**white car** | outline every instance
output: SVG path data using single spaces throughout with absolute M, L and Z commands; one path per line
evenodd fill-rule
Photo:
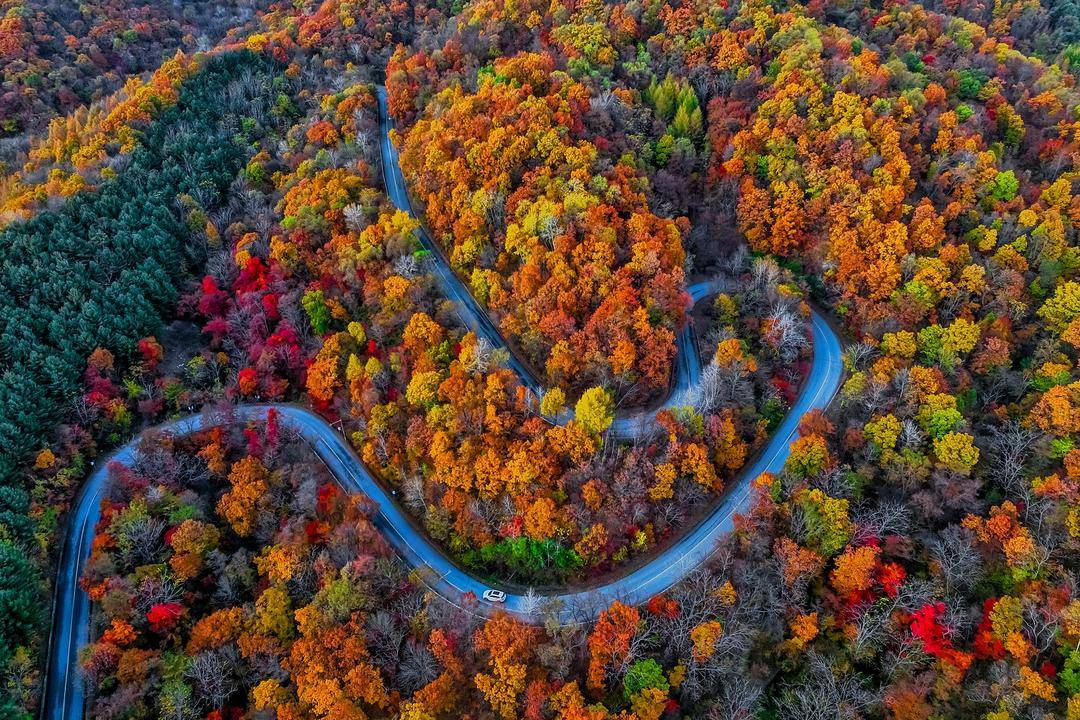
M 504 603 L 506 599 L 506 593 L 500 590 L 492 589 L 486 589 L 482 595 L 483 599 L 492 603 Z

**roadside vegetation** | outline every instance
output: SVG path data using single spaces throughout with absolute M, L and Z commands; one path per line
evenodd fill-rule
M 1080 532 L 1080 280 L 1080 134 L 1075 7 L 1064 1 L 1013 3 L 578 3 L 368 3 L 311 0 L 274 6 L 216 52 L 163 65 L 124 113 L 78 136 L 87 161 L 40 137 L 4 185 L 2 345 L 6 368 L 0 388 L 0 666 L 7 714 L 22 718 L 36 707 L 49 550 L 91 458 L 149 423 L 207 403 L 305 401 L 341 426 L 366 464 L 447 552 L 476 573 L 534 586 L 585 582 L 646 558 L 722 494 L 788 408 L 806 372 L 809 297 L 825 307 L 848 335 L 845 384 L 827 412 L 805 416 L 783 473 L 754 479 L 751 509 L 702 570 L 639 609 L 616 603 L 584 627 L 558 627 L 538 600 L 533 626 L 500 615 L 482 622 L 443 603 L 395 563 L 367 522 L 362 499 L 340 497 L 305 452 L 263 425 L 178 440 L 150 437 L 144 461 L 117 476 L 86 583 L 95 598 L 93 644 L 83 660 L 94 717 L 261 718 L 739 718 L 1069 718 L 1080 713 L 1080 601 L 1076 596 Z M 551 390 L 532 398 L 505 367 L 505 354 L 465 331 L 413 235 L 418 220 L 394 209 L 382 191 L 374 84 L 385 79 L 407 182 L 450 263 Z M 706 378 L 684 408 L 658 413 L 659 433 L 630 442 L 609 432 L 616 412 L 657 400 L 670 378 L 677 330 L 691 319 L 684 289 L 697 278 L 724 278 L 723 289 L 693 311 Z

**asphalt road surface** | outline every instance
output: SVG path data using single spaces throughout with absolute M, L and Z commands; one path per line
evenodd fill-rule
M 543 396 L 544 388 L 514 352 L 489 315 L 470 292 L 464 282 L 450 266 L 443 249 L 433 241 L 421 223 L 416 236 L 434 260 L 432 268 L 445 296 L 454 300 L 460 322 L 495 347 L 510 350 L 507 366 L 517 374 L 520 383 L 538 398 Z M 700 378 L 701 368 L 697 355 L 692 324 L 687 322 L 677 335 L 676 360 L 671 388 L 665 400 L 660 406 L 619 413 L 608 432 L 619 438 L 629 439 L 648 433 L 656 427 L 655 414 L 658 410 L 686 405 Z M 392 143 L 389 135 L 392 125 L 388 112 L 385 87 L 379 86 L 377 90 L 380 131 L 380 150 L 387 195 L 399 209 L 415 217 L 400 166 L 397 148 Z M 688 288 L 688 305 L 692 307 L 694 303 L 725 288 L 725 282 L 720 279 L 695 284 Z M 564 423 L 573 415 L 568 410 L 558 417 L 548 418 L 554 422 Z
M 308 442 L 346 492 L 367 494 L 376 509 L 372 520 L 408 566 L 423 569 L 426 584 L 447 601 L 472 613 L 487 614 L 497 607 L 528 618 L 546 609 L 568 623 L 588 621 L 614 600 L 640 605 L 700 567 L 715 549 L 717 540 L 732 527 L 734 515 L 748 508 L 751 481 L 764 471 L 779 472 L 786 460 L 801 417 L 810 410 L 825 407 L 837 391 L 842 374 L 840 340 L 820 315 L 813 313 L 813 362 L 799 397 L 756 460 L 735 478 L 711 513 L 682 538 L 641 567 L 596 587 L 548 594 L 507 590 L 506 603 L 496 606 L 479 599 L 489 585 L 458 567 L 431 543 L 372 476 L 341 434 L 314 413 L 295 405 L 242 405 L 231 410 L 233 420 L 262 422 L 272 407 L 279 413 L 282 426 L 296 432 Z M 106 495 L 109 462 L 132 463 L 137 443 L 133 441 L 99 463 L 83 487 L 70 514 L 58 571 L 42 717 L 51 720 L 80 720 L 84 712 L 84 691 L 78 667 L 78 653 L 88 642 L 90 601 L 77 582 L 88 558 L 102 498 Z M 503 337 L 424 232 L 419 237 L 435 259 L 434 269 L 448 297 L 456 302 L 463 324 L 498 348 L 506 346 Z M 664 406 L 681 405 L 691 396 L 702 374 L 689 323 L 678 336 L 678 359 L 674 387 Z M 410 210 L 394 146 L 389 141 L 384 91 L 380 88 L 379 99 L 382 147 L 388 195 L 400 208 Z M 179 435 L 224 422 L 231 418 L 204 413 L 165 423 L 158 428 Z M 633 437 L 651 426 L 654 410 L 618 416 L 609 433 Z M 693 303 L 724 288 L 721 280 L 692 285 L 687 289 Z M 538 397 L 544 390 L 512 353 L 508 364 Z

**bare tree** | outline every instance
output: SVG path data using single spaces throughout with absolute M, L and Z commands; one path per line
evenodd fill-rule
M 750 290 L 763 295 L 770 293 L 777 285 L 781 276 L 781 269 L 775 260 L 770 257 L 760 257 L 754 259 L 751 268 L 751 285 Z
M 766 339 L 775 349 L 780 358 L 786 363 L 791 363 L 799 357 L 803 350 L 809 347 L 810 341 L 806 334 L 802 321 L 798 319 L 795 313 L 788 305 L 781 303 L 775 303 L 769 319 L 768 328 Z
M 705 716 L 706 720 L 741 720 L 753 717 L 752 711 L 758 703 L 765 686 L 759 681 L 749 677 L 743 672 L 724 674 L 717 684 L 719 690 L 710 702 L 710 708 Z
M 192 682 L 197 703 L 203 707 L 216 708 L 221 707 L 232 693 L 239 687 L 233 669 L 236 665 L 226 656 L 229 650 L 235 652 L 235 648 L 226 648 L 201 652 L 196 655 L 184 675 Z
M 544 601 L 544 597 L 537 593 L 533 587 L 529 587 L 524 594 L 520 606 L 520 613 L 526 617 L 531 618 L 535 617 L 542 608 Z
M 423 477 L 417 474 L 407 474 L 402 483 L 402 493 L 403 501 L 409 508 L 415 512 L 423 514 L 427 506 L 424 482 Z
M 217 583 L 214 595 L 214 600 L 221 605 L 235 605 L 243 602 L 248 591 L 254 583 L 256 578 L 251 560 L 251 552 L 241 548 L 234 555 L 228 556 L 216 549 L 209 554 L 207 560 L 213 571 L 213 576 L 217 578 Z
M 367 214 L 362 206 L 355 203 L 344 206 L 343 214 L 347 227 L 354 232 L 361 232 L 368 224 L 368 219 Z
M 962 592 L 974 585 L 982 576 L 982 562 L 972 543 L 971 532 L 958 525 L 953 525 L 942 530 L 930 545 L 930 553 L 936 564 L 940 581 L 946 594 Z
M 855 519 L 858 528 L 856 532 L 856 542 L 874 537 L 879 538 L 889 535 L 902 535 L 907 533 L 910 522 L 910 510 L 905 504 L 898 502 L 883 502 L 871 510 L 864 511 L 858 514 Z
M 471 373 L 486 373 L 494 366 L 506 362 L 507 356 L 503 350 L 495 348 L 486 337 L 479 337 L 470 356 L 461 359 L 465 371 Z
M 743 244 L 739 244 L 735 248 L 725 260 L 722 268 L 732 276 L 738 275 L 744 271 L 747 255 L 747 247 Z
M 706 408 L 710 410 L 723 406 L 749 406 L 753 401 L 753 386 L 747 379 L 742 369 L 735 364 L 723 367 L 711 363 L 702 370 L 701 381 L 691 397 L 690 403 L 697 409 Z
M 157 560 L 164 548 L 163 534 L 167 524 L 162 520 L 149 517 L 144 517 L 135 520 L 125 527 L 118 539 L 118 545 L 125 562 L 130 563 L 135 566 L 148 564 Z
M 368 617 L 365 635 L 373 660 L 380 666 L 392 672 L 397 664 L 403 641 L 408 633 L 408 628 L 400 625 L 391 614 L 383 609 Z
M 715 362 L 711 362 L 702 369 L 700 383 L 693 389 L 689 399 L 691 404 L 697 412 L 703 415 L 709 414 L 712 410 L 720 404 L 720 398 L 722 390 L 722 384 L 720 374 L 720 368 Z
M 430 650 L 425 645 L 411 641 L 405 645 L 400 663 L 397 668 L 397 681 L 400 689 L 405 695 L 410 695 L 435 679 L 439 673 L 438 663 Z
M 84 427 L 90 427 L 100 415 L 102 411 L 97 405 L 93 405 L 87 400 L 87 396 L 83 394 L 79 394 L 71 403 L 72 411 L 74 418 L 78 424 Z
M 1025 471 L 1033 449 L 1041 437 L 1041 433 L 1034 428 L 1026 427 L 1015 421 L 1009 421 L 1003 425 L 992 427 L 989 431 L 990 444 L 989 449 L 992 460 L 992 477 L 1005 492 L 1016 497 L 1026 497 L 1031 485 L 1025 481 Z
M 505 215 L 506 205 L 506 195 L 500 190 L 488 190 L 486 198 L 485 217 L 488 227 L 494 235 L 498 235 L 504 233 L 506 229 Z
M 884 383 L 875 379 L 871 379 L 867 385 L 859 400 L 864 414 L 867 415 L 871 414 L 879 408 L 884 406 L 888 386 Z
M 1022 605 L 1022 625 L 1025 635 L 1030 638 L 1038 653 L 1044 653 L 1053 646 L 1058 635 L 1059 627 L 1055 614 L 1040 608 L 1033 600 L 1025 599 Z
M 860 370 L 876 352 L 875 348 L 865 343 L 861 342 L 859 343 L 854 343 L 845 349 L 844 354 L 846 362 L 852 367 Z
M 911 381 L 910 370 L 906 368 L 899 368 L 893 376 L 891 383 L 894 392 L 897 399 L 897 405 L 902 406 L 911 403 L 915 398 L 913 391 L 915 387 Z
M 411 254 L 404 254 L 395 259 L 393 264 L 394 270 L 398 275 L 408 279 L 414 279 L 420 272 L 420 263 L 416 256 Z
M 799 681 L 785 684 L 775 703 L 779 720 L 857 720 L 876 702 L 875 693 L 865 687 L 861 678 L 853 673 L 835 674 L 828 659 L 816 652 L 808 653 L 807 672 Z
M 549 249 L 553 247 L 554 239 L 562 232 L 562 228 L 555 216 L 551 215 L 545 215 L 541 220 L 538 227 L 538 236 Z
M 899 438 L 901 448 L 910 448 L 915 449 L 921 447 L 924 441 L 924 434 L 915 421 L 909 418 L 905 418 L 901 424 L 901 432 Z
M 895 633 L 892 642 L 883 655 L 881 662 L 881 677 L 892 677 L 901 673 L 910 674 L 917 668 L 931 661 L 932 657 L 925 652 L 921 641 L 915 638 L 909 633 Z
M 371 131 L 360 129 L 357 132 L 353 142 L 359 155 L 371 165 L 375 165 L 376 148 L 378 144 L 372 137 Z M 360 125 L 359 119 L 356 124 L 358 128 Z M 357 111 L 357 115 L 361 115 L 361 111 Z

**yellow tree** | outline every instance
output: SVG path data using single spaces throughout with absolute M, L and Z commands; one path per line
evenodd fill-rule
M 248 456 L 234 464 L 229 474 L 230 489 L 217 502 L 217 512 L 229 522 L 234 531 L 243 538 L 250 534 L 254 520 L 257 506 L 266 495 L 269 488 L 269 473 L 257 457 Z
M 575 407 L 575 419 L 577 423 L 592 435 L 599 435 L 609 428 L 614 419 L 613 404 L 611 394 L 602 388 L 598 387 L 593 387 L 584 392 Z
M 949 432 L 933 441 L 934 452 L 938 459 L 939 464 L 947 468 L 961 472 L 969 472 L 979 460 L 980 452 L 974 445 L 974 440 L 972 436 L 965 433 L 955 432 Z
M 531 650 L 537 634 L 535 629 L 518 621 L 509 615 L 500 613 L 487 621 L 474 636 L 474 646 L 489 653 L 491 673 L 477 673 L 473 680 L 498 715 L 509 720 L 516 718 L 520 695 L 525 689 L 526 663 L 531 655 Z

